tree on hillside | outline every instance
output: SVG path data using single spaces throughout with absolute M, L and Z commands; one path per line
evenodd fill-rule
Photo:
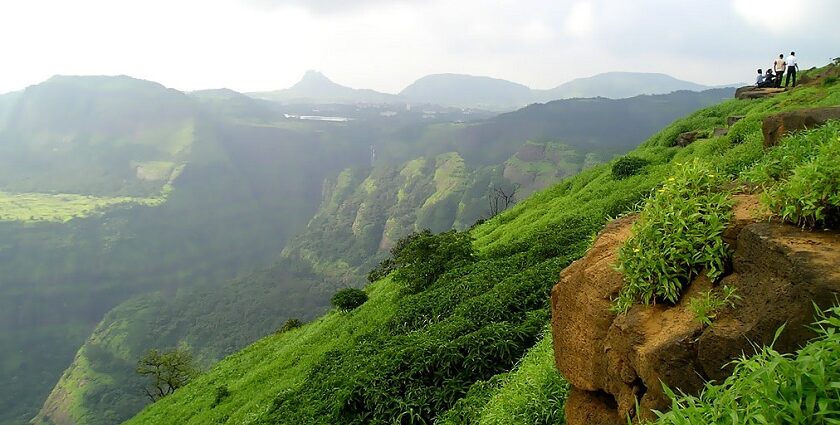
M 516 193 L 519 188 L 519 184 L 516 184 L 507 190 L 501 186 L 495 186 L 491 187 L 488 193 L 489 209 L 490 218 L 494 217 L 516 203 Z
M 148 377 L 151 385 L 144 387 L 145 394 L 154 402 L 173 393 L 178 388 L 182 387 L 199 374 L 199 369 L 196 365 L 192 355 L 186 348 L 180 347 L 175 349 L 164 351 L 156 349 L 149 350 L 138 362 L 136 371 L 139 375 Z

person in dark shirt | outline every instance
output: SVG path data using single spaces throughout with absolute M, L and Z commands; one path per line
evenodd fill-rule
M 764 77 L 763 82 L 758 85 L 758 87 L 768 87 L 766 88 L 776 87 L 776 76 L 773 75 L 773 70 L 771 69 L 767 69 L 764 75 Z

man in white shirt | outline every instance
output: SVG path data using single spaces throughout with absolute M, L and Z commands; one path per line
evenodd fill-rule
M 775 60 L 773 69 L 774 69 L 776 75 L 775 86 L 780 88 L 782 81 L 782 77 L 785 71 L 786 65 L 783 54 L 780 54 L 778 59 Z
M 795 56 L 795 52 L 792 51 L 791 53 L 785 60 L 787 67 L 787 76 L 785 82 L 785 87 L 787 87 L 792 77 L 793 87 L 797 86 L 796 85 L 796 73 L 798 70 L 798 64 Z

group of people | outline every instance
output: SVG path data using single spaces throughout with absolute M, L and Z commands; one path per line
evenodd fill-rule
M 792 86 L 796 87 L 796 74 L 799 68 L 795 54 L 793 50 L 786 59 L 783 54 L 779 55 L 778 59 L 774 60 L 773 67 L 768 69 L 763 74 L 761 69 L 757 70 L 758 74 L 756 78 L 756 87 L 781 87 L 783 76 L 786 75 L 785 88 L 792 82 Z

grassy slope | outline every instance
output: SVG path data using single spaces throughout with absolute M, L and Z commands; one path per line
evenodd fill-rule
M 334 311 L 303 327 L 280 334 L 272 335 L 225 359 L 213 368 L 213 372 L 203 375 L 190 386 L 179 391 L 179 399 L 172 398 L 167 409 L 152 409 L 138 422 L 157 424 L 207 424 L 217 420 L 230 423 L 252 423 L 257 413 L 268 409 L 276 395 L 300 386 L 313 367 L 331 351 L 345 349 L 355 343 L 357 338 L 383 325 L 395 311 L 397 292 L 386 279 L 368 288 L 369 301 L 358 309 L 347 313 Z M 214 389 L 226 384 L 232 395 L 214 409 L 208 408 L 214 398 Z M 199 411 L 193 406 L 202 406 Z
M 840 104 L 840 85 L 804 87 L 771 99 L 751 101 L 731 100 L 676 121 L 632 153 L 652 161 L 645 173 L 622 180 L 612 180 L 608 166 L 598 166 L 529 198 L 508 212 L 472 231 L 484 270 L 492 270 L 483 276 L 478 268 L 458 269 L 458 276 L 448 278 L 459 291 L 495 291 L 506 279 L 495 276 L 492 267 L 516 275 L 512 261 L 522 257 L 526 272 L 534 267 L 553 267 L 552 272 L 535 274 L 535 282 L 513 288 L 533 292 L 497 293 L 482 298 L 479 294 L 460 295 L 462 303 L 453 306 L 435 295 L 451 288 L 439 283 L 417 296 L 400 296 L 387 279 L 370 286 L 371 300 L 355 314 L 332 313 L 301 329 L 282 336 L 271 336 L 227 359 L 192 384 L 142 412 L 128 424 L 209 423 L 290 423 L 295 415 L 328 421 L 347 413 L 348 391 L 367 401 L 365 389 L 354 388 L 353 378 L 373 389 L 379 382 L 387 392 L 390 376 L 368 371 L 377 368 L 391 368 L 384 359 L 366 361 L 362 354 L 367 338 L 386 343 L 409 337 L 419 340 L 441 335 L 440 327 L 459 328 L 473 336 L 500 324 L 528 320 L 507 310 L 501 321 L 461 321 L 450 309 L 487 314 L 498 307 L 498 298 L 519 303 L 528 296 L 546 294 L 559 271 L 570 260 L 582 254 L 590 235 L 610 217 L 628 210 L 667 177 L 678 163 L 698 156 L 718 164 L 723 172 L 735 174 L 762 156 L 759 120 L 768 113 L 807 106 Z M 453 394 L 454 399 L 442 404 L 443 408 L 456 407 L 440 419 L 460 418 L 457 423 L 553 423 L 562 402 L 564 388 L 551 365 L 554 361 L 546 339 L 532 348 L 513 372 L 472 377 L 469 394 L 462 387 Z M 724 137 L 700 140 L 686 148 L 669 147 L 679 132 L 689 130 L 708 130 L 723 125 L 729 115 L 747 115 Z M 215 386 L 225 384 L 231 389 L 231 397 L 213 410 L 210 406 Z M 390 314 L 417 322 L 403 335 L 388 326 Z M 420 346 L 428 358 L 447 353 L 445 339 L 440 345 Z M 335 391 L 318 393 L 308 388 L 325 379 L 336 385 Z M 307 343 L 341 348 L 326 359 L 320 350 L 313 350 Z M 298 395 L 309 405 L 288 408 Z M 332 331 L 335 322 L 340 322 L 346 333 Z M 363 312 L 380 311 L 375 322 Z M 533 344 L 539 339 L 539 330 L 528 335 Z M 290 369 L 272 366 L 288 360 Z M 497 280 L 480 289 L 482 279 Z M 409 351 L 419 346 L 399 345 Z M 505 364 L 508 370 L 514 369 L 515 362 Z M 534 259 L 544 259 L 536 265 L 528 262 Z M 570 234 L 566 225 L 579 229 Z M 410 415 L 416 406 L 406 405 Z M 394 338 L 376 339 L 377 334 Z M 576 245 L 563 251 L 560 246 Z M 530 317 L 539 317 L 539 308 Z M 556 241 L 545 241 L 560 234 Z M 363 339 L 354 339 L 370 331 Z M 477 337 L 477 345 L 485 342 Z

